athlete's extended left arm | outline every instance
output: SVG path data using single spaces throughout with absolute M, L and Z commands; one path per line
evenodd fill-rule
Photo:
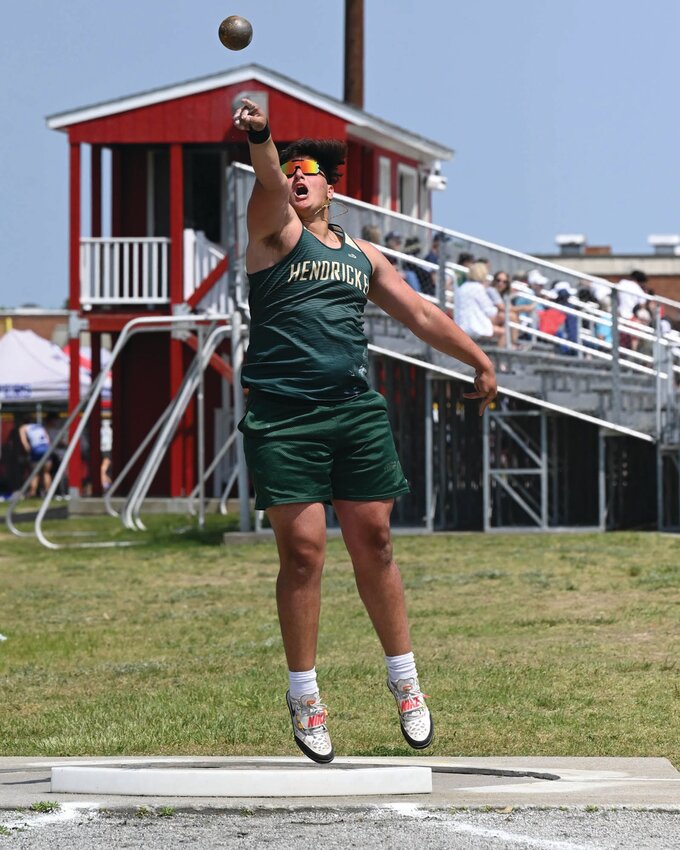
M 475 369 L 474 392 L 464 394 L 466 398 L 480 399 L 480 416 L 497 395 L 497 386 L 494 366 L 484 351 L 437 306 L 418 295 L 400 276 L 378 250 L 362 242 L 361 246 L 373 264 L 373 269 L 368 298 L 392 317 L 406 326 L 419 338 L 438 350 L 459 360 Z

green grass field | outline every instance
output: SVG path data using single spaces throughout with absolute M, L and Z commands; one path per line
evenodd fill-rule
M 135 548 L 52 552 L 0 530 L 0 635 L 0 741 L 0 755 L 167 754 L 296 754 L 284 700 L 287 678 L 273 597 L 277 559 L 273 542 L 220 546 L 225 519 L 211 516 L 205 533 L 185 530 L 191 522 L 179 517 L 149 518 L 150 530 Z M 396 537 L 395 549 L 405 582 L 419 669 L 437 723 L 432 755 L 471 756 L 512 755 L 667 756 L 680 768 L 678 730 L 680 631 L 680 539 L 653 534 L 619 533 L 603 535 L 473 534 Z M 393 700 L 385 686 L 382 653 L 357 596 L 346 551 L 340 539 L 329 542 L 317 668 L 336 750 L 341 755 L 404 755 L 410 752 L 400 736 Z M 100 518 L 51 524 L 55 530 L 125 537 L 116 521 Z

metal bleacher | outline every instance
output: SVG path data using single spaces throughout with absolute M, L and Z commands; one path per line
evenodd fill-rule
M 481 443 L 475 443 L 462 419 L 460 397 L 450 387 L 471 380 L 471 369 L 431 349 L 369 301 L 364 315 L 375 373 L 388 367 L 407 369 L 412 383 L 418 370 L 424 372 L 420 416 L 413 414 L 426 442 L 422 479 L 423 497 L 410 516 L 417 517 L 420 508 L 426 528 L 466 527 L 457 523 L 463 499 L 480 500 L 481 527 L 488 529 L 513 527 L 546 528 L 591 526 L 601 528 L 651 524 L 650 504 L 656 511 L 655 523 L 662 528 L 680 528 L 680 420 L 676 390 L 680 337 L 675 331 L 662 332 L 659 307 L 680 309 L 679 302 L 656 296 L 649 301 L 656 306 L 656 327 L 644 328 L 617 316 L 618 287 L 607 281 L 433 224 L 336 194 L 330 218 L 354 236 L 371 224 L 383 234 L 397 230 L 404 239 L 417 236 L 426 253 L 435 234 L 443 235 L 444 254 L 437 265 L 378 246 L 384 253 L 432 272 L 437 280 L 437 293 L 432 299 L 455 318 L 455 278 L 462 269 L 453 260 L 463 251 L 489 260 L 491 268 L 513 274 L 537 268 L 549 281 L 564 280 L 577 290 L 606 288 L 611 298 L 611 312 L 572 297 L 565 310 L 578 317 L 578 341 L 558 340 L 533 328 L 508 322 L 506 343 L 514 329 L 525 341 L 518 347 L 483 345 L 497 369 L 500 397 L 481 429 Z M 254 177 L 248 166 L 234 165 L 230 174 L 230 218 L 235 225 L 231 268 L 234 282 L 243 281 L 243 247 L 246 243 L 245 210 Z M 464 432 L 472 453 L 478 449 L 483 461 L 479 470 L 472 464 L 458 488 L 462 494 L 452 507 L 451 483 L 441 479 L 441 468 L 450 469 L 454 478 L 461 461 L 455 431 Z M 583 465 L 589 469 L 597 493 L 588 518 L 583 513 L 574 470 Z M 553 304 L 549 291 L 537 293 L 517 282 L 513 293 L 546 307 Z M 643 339 L 651 354 L 638 353 L 620 345 L 622 332 Z M 613 345 L 597 340 L 591 331 L 595 322 L 612 326 Z M 397 402 L 390 400 L 394 425 L 401 423 L 403 439 L 408 439 L 404 410 L 396 410 Z M 629 471 L 639 466 L 647 478 L 632 483 Z M 415 472 L 419 474 L 421 457 L 413 446 L 417 458 Z M 448 424 L 441 418 L 445 410 L 451 416 Z M 448 398 L 437 402 L 437 393 Z
M 367 225 L 419 239 L 425 254 L 437 233 L 444 248 L 436 264 L 375 246 L 390 256 L 426 269 L 436 282 L 435 295 L 423 295 L 455 319 L 456 278 L 463 269 L 453 261 L 462 252 L 488 259 L 492 269 L 514 274 L 538 268 L 548 280 L 565 280 L 576 289 L 605 287 L 611 296 L 611 313 L 573 297 L 562 309 L 578 318 L 577 341 L 558 340 L 532 326 L 506 322 L 506 339 L 499 344 L 483 345 L 496 367 L 500 396 L 480 422 L 475 405 L 462 398 L 473 376 L 470 368 L 428 346 L 369 301 L 365 310 L 372 383 L 385 394 L 399 453 L 413 492 L 396 503 L 394 523 L 436 529 L 530 529 L 655 527 L 680 530 L 680 413 L 677 394 L 680 350 L 680 335 L 662 326 L 659 306 L 679 310 L 680 303 L 657 296 L 650 299 L 656 315 L 654 327 L 641 327 L 617 316 L 617 285 L 449 229 L 335 194 L 330 217 L 352 235 L 360 235 Z M 237 375 L 247 345 L 249 320 L 245 269 L 246 209 L 254 179 L 252 169 L 237 163 L 228 168 L 226 219 L 229 223 L 226 246 L 202 246 L 229 260 L 218 303 L 181 316 L 133 319 L 118 338 L 111 364 L 129 337 L 137 333 L 187 333 L 198 338 L 196 358 L 181 390 L 117 478 L 104 504 L 131 532 L 144 528 L 140 515 L 150 485 L 163 460 L 189 400 L 195 395 L 202 424 L 202 376 L 219 337 L 230 337 L 232 374 Z M 189 510 L 204 521 L 207 480 L 221 489 L 220 508 L 237 484 L 242 531 L 251 527 L 251 505 L 247 472 L 236 426 L 243 413 L 243 395 L 235 389 L 231 405 L 223 411 L 223 442 L 211 463 L 205 458 L 202 431 L 198 435 L 198 484 L 189 498 Z M 82 415 L 35 521 L 35 537 L 48 548 L 125 545 L 132 541 L 58 543 L 46 536 L 42 524 L 103 385 L 102 374 L 80 406 Z M 117 512 L 110 497 L 140 456 L 140 472 Z M 544 307 L 554 304 L 549 290 L 537 293 L 517 282 L 507 300 L 517 294 Z M 620 346 L 622 332 L 643 339 L 646 353 Z M 14 508 L 25 492 L 20 490 L 8 508 L 5 521 L 12 532 L 23 537 L 14 520 Z M 612 326 L 611 345 L 593 335 L 594 323 Z M 519 346 L 509 345 L 512 336 L 520 335 Z M 259 529 L 262 517 L 256 513 L 255 527 Z

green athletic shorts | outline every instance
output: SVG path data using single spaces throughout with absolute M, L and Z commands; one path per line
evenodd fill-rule
M 249 395 L 245 415 L 239 424 L 244 440 L 245 455 L 256 493 L 256 509 L 261 510 L 280 504 L 319 502 L 329 503 L 334 499 L 372 501 L 388 499 L 409 491 L 396 451 L 387 413 L 387 403 L 380 393 L 370 390 L 347 401 L 332 403 L 309 402 L 253 391 Z

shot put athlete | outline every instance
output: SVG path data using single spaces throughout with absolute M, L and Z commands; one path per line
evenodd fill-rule
M 336 140 L 298 140 L 279 154 L 271 137 L 266 114 L 256 103 L 245 98 L 233 118 L 236 127 L 246 131 L 256 179 L 247 211 L 248 241 L 246 260 L 250 291 L 251 337 L 241 382 L 249 391 L 246 413 L 241 423 L 247 462 L 254 483 L 257 509 L 265 509 L 275 534 L 280 561 L 276 592 L 279 620 L 289 671 L 289 689 L 286 695 L 296 744 L 312 760 L 325 764 L 334 758 L 325 705 L 320 699 L 315 667 L 320 607 L 320 587 L 326 544 L 325 503 L 333 504 L 353 566 L 357 587 L 385 653 L 388 688 L 396 700 L 401 730 L 408 743 L 418 750 L 432 743 L 433 721 L 419 683 L 411 642 L 402 582 L 392 551 L 390 517 L 395 497 L 409 491 L 393 443 L 384 397 L 369 388 L 367 347 L 362 316 L 368 298 L 427 343 L 476 369 L 474 390 L 465 397 L 480 400 L 480 414 L 497 394 L 494 367 L 484 352 L 439 309 L 414 292 L 379 251 L 366 241 L 352 238 L 329 220 L 328 210 L 345 156 L 345 144 Z

